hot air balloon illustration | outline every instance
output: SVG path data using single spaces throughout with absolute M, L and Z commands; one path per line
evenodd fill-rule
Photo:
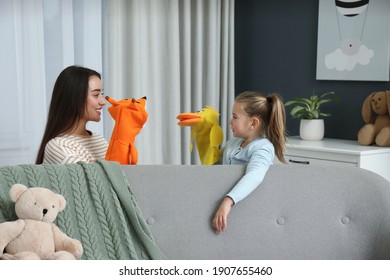
M 369 0 L 335 0 L 335 4 L 338 15 L 337 18 L 338 20 L 341 49 L 345 55 L 354 55 L 358 53 L 360 48 L 363 35 L 365 22 L 367 15 Z
M 389 22 L 390 0 L 319 0 L 317 55 L 317 69 L 316 78 L 319 80 L 353 80 L 376 81 L 388 81 L 390 69 L 390 27 Z

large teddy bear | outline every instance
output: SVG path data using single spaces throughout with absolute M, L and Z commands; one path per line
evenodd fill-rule
M 15 221 L 5 222 L 0 224 L 0 259 L 76 259 L 80 258 L 83 252 L 83 248 L 81 242 L 68 236 L 61 231 L 53 222 L 56 218 L 58 213 L 65 209 L 66 203 L 65 198 L 61 195 L 55 193 L 48 189 L 38 187 L 28 188 L 21 184 L 16 184 L 11 187 L 9 194 L 12 201 L 15 202 L 15 210 L 16 214 L 19 219 Z
M 362 111 L 362 115 L 363 119 L 366 124 L 359 130 L 358 135 L 358 142 L 362 145 L 370 145 L 375 144 L 379 146 L 385 147 L 390 146 L 390 91 L 380 91 L 371 93 L 365 100 L 363 104 Z

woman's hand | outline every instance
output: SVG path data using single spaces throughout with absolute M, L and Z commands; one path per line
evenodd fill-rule
M 224 232 L 227 227 L 227 219 L 230 212 L 231 208 L 234 203 L 234 201 L 229 196 L 225 197 L 215 214 L 213 221 L 213 225 L 216 232 L 220 232 L 220 231 Z

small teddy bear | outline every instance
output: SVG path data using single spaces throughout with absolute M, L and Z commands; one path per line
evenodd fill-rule
M 38 187 L 28 188 L 21 184 L 16 184 L 11 187 L 9 194 L 11 199 L 15 204 L 15 210 L 16 214 L 19 219 L 15 221 L 5 222 L 0 224 L 0 259 L 29 259 L 37 260 L 41 259 L 72 260 L 80 258 L 83 252 L 83 248 L 81 242 L 68 236 L 64 233 L 53 223 L 57 216 L 66 206 L 66 201 L 63 196 L 45 188 Z
M 365 100 L 363 104 L 362 111 L 362 115 L 363 119 L 366 124 L 359 130 L 358 135 L 358 142 L 362 145 L 370 145 L 375 144 L 379 146 L 386 147 L 390 146 L 390 91 L 372 92 Z M 372 116 L 372 111 L 376 114 L 374 118 Z

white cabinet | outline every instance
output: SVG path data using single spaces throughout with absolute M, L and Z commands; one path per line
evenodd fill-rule
M 366 146 L 361 145 L 356 141 L 352 140 L 330 139 L 324 139 L 320 141 L 305 141 L 300 139 L 299 136 L 287 137 L 285 157 L 287 162 L 291 164 L 329 164 L 343 166 L 350 165 L 369 170 L 374 172 L 382 176 L 390 182 L 390 147 Z

